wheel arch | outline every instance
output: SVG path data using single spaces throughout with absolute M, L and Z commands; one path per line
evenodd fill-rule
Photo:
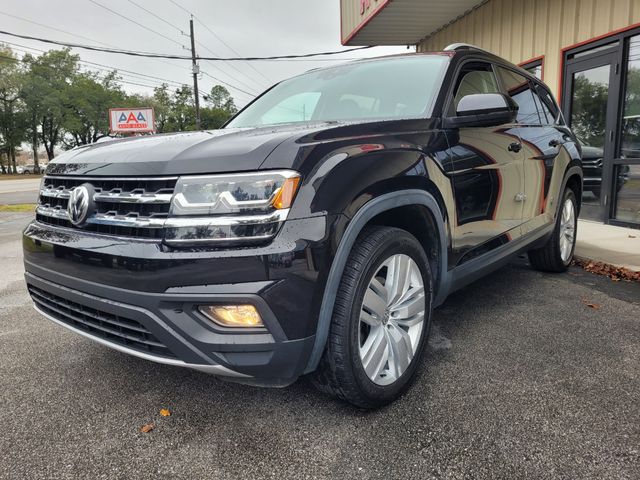
M 436 233 L 440 247 L 437 277 L 434 287 L 435 296 L 433 304 L 438 305 L 446 295 L 450 279 L 447 273 L 447 260 L 448 246 L 445 223 L 439 202 L 432 193 L 425 190 L 415 189 L 409 189 L 385 193 L 365 203 L 355 214 L 347 226 L 339 242 L 328 276 L 321 303 L 318 319 L 314 344 L 305 372 L 309 373 L 316 369 L 321 358 L 327 341 L 336 295 L 348 257 L 357 238 L 363 228 L 380 215 L 402 207 L 416 206 L 425 208 L 430 213 L 437 231 Z
M 578 214 L 580 213 L 583 188 L 583 175 L 582 168 L 577 165 L 570 165 L 567 169 L 565 173 L 560 194 L 563 195 L 566 188 L 570 188 L 573 190 L 576 197 Z M 556 209 L 556 218 L 559 213 L 561 205 L 559 200 Z

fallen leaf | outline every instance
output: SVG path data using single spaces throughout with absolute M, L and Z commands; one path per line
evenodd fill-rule
M 622 267 L 618 267 L 600 262 L 584 261 L 576 259 L 574 263 L 588 272 L 609 277 L 613 281 L 617 281 L 624 280 L 630 282 L 640 282 L 640 272 L 635 271 Z
M 160 415 L 164 417 L 167 417 L 171 415 L 171 414 L 170 410 L 166 409 L 161 409 L 160 411 Z
M 155 429 L 155 425 L 152 423 L 148 423 L 150 424 L 145 424 L 145 425 L 141 427 L 140 431 L 143 433 L 148 433 Z
M 586 305 L 590 308 L 595 309 L 600 309 L 600 305 L 598 304 L 593 304 L 589 303 Z

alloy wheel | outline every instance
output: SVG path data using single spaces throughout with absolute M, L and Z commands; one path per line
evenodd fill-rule
M 569 198 L 567 198 L 563 206 L 560 225 L 560 250 L 561 258 L 564 263 L 568 262 L 571 256 L 575 239 L 575 234 L 576 230 L 575 225 L 575 209 L 573 201 Z
M 388 258 L 376 271 L 368 284 L 360 311 L 359 324 L 359 354 L 364 370 L 371 381 L 378 385 L 388 385 L 399 379 L 409 366 L 415 355 L 424 328 L 425 312 L 425 293 L 423 277 L 417 263 L 409 255 L 397 254 Z

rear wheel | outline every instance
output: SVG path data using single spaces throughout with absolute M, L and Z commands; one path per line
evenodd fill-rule
M 361 233 L 347 261 L 336 300 L 326 348 L 318 370 L 314 375 L 314 383 L 323 391 L 363 408 L 375 408 L 391 402 L 403 393 L 411 383 L 423 352 L 430 325 L 432 296 L 431 275 L 426 254 L 417 240 L 406 231 L 388 227 L 368 227 Z
M 571 189 L 567 189 L 564 194 L 560 212 L 556 221 L 556 225 L 553 234 L 544 247 L 534 250 L 528 252 L 529 259 L 532 266 L 537 270 L 549 272 L 562 272 L 566 271 L 572 260 L 575 247 L 577 227 L 577 203 L 575 195 Z

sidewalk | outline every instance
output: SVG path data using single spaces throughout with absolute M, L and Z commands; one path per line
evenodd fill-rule
M 616 266 L 621 266 L 636 271 L 640 271 L 640 230 L 618 227 L 579 219 L 578 226 L 578 233 L 575 251 L 575 256 L 581 259 L 598 261 Z

